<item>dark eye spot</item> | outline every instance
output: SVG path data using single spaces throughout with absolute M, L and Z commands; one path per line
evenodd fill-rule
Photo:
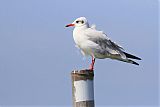
M 81 23 L 83 24 L 84 22 L 82 19 Z
M 79 23 L 79 21 L 76 21 L 76 23 Z

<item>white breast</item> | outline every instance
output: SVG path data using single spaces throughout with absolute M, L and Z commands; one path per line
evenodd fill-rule
M 87 41 L 87 37 L 84 35 L 84 31 L 77 28 L 76 27 L 73 31 L 73 38 L 76 44 L 79 48 L 82 48 L 82 45 L 85 44 L 83 43 Z
M 85 34 L 85 30 L 84 29 L 82 30 L 78 28 L 75 28 L 73 31 L 73 37 L 76 44 L 82 51 L 82 54 L 85 55 L 93 55 L 94 53 L 93 54 L 93 49 L 95 49 L 98 45 L 88 39 L 90 38 Z

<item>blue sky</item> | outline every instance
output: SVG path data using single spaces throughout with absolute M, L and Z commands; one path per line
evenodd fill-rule
M 72 32 L 73 28 L 65 28 L 65 25 L 70 23 L 77 18 L 84 15 L 89 21 L 90 24 L 96 24 L 98 30 L 102 30 L 114 41 L 123 46 L 126 51 L 142 58 L 142 61 L 138 61 L 140 66 L 133 65 L 108 59 L 102 60 L 96 60 L 95 69 L 95 79 L 94 83 L 95 87 L 95 99 L 96 105 L 111 106 L 154 106 L 158 105 L 158 48 L 158 1 L 154 0 L 120 0 L 122 1 L 114 0 L 89 0 L 87 1 L 83 0 L 79 1 L 71 0 L 66 1 L 62 0 L 0 0 L 0 105 L 4 106 L 7 105 L 11 106 L 20 105 L 40 105 L 44 106 L 55 105 L 57 106 L 72 105 L 70 71 L 77 69 L 84 69 L 88 67 L 91 60 L 90 58 L 84 58 L 75 47 L 75 44 L 72 37 Z

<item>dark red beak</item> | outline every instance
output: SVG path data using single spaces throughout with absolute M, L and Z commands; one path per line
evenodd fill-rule
M 69 24 L 64 27 L 76 26 L 74 24 Z

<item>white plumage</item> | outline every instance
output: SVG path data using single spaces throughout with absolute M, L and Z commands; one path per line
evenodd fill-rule
M 94 62 L 95 58 L 101 59 L 108 58 L 114 59 L 130 63 L 138 65 L 139 64 L 127 58 L 138 59 L 140 60 L 141 59 L 137 57 L 130 54 L 124 52 L 123 48 L 114 42 L 109 39 L 106 34 L 102 31 L 100 31 L 96 30 L 96 26 L 94 25 L 93 24 L 90 28 L 89 25 L 89 24 L 86 18 L 84 17 L 79 17 L 81 18 L 77 18 L 73 23 L 66 26 L 67 27 L 71 26 L 75 26 L 74 30 L 73 31 L 73 37 L 76 44 L 81 50 L 83 55 L 88 55 L 92 56 L 92 64 L 90 65 L 94 66 Z M 93 71 L 93 68 L 92 69 Z

